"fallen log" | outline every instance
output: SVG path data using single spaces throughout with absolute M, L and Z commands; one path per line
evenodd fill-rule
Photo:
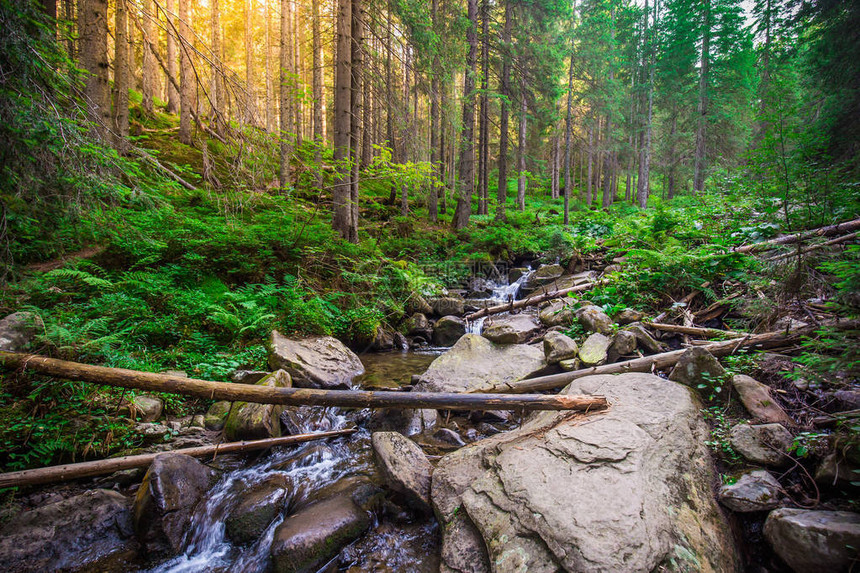
M 475 410 L 592 410 L 606 407 L 607 403 L 604 397 L 588 396 L 511 395 L 419 392 L 329 390 L 298 388 L 276 388 L 252 385 L 217 382 L 123 369 L 89 365 L 35 355 L 0 351 L 0 365 L 68 379 L 132 389 L 179 394 L 206 399 L 289 405 L 333 406 L 352 408 L 381 408 Z
M 591 375 L 614 374 L 621 374 L 629 372 L 649 372 L 666 368 L 675 365 L 687 349 L 672 351 L 615 363 L 508 383 L 485 388 L 477 389 L 476 392 L 490 393 L 503 392 L 511 394 L 542 391 L 557 389 L 565 386 L 575 379 Z M 750 335 L 740 338 L 706 344 L 701 346 L 715 356 L 719 357 L 729 355 L 742 348 L 757 347 L 762 349 L 780 346 L 797 339 L 802 335 L 809 334 L 821 327 L 815 326 L 808 326 L 788 331 L 779 331 Z M 835 322 L 821 325 L 847 329 L 860 328 L 860 320 Z
M 767 262 L 782 260 L 788 258 L 805 254 L 825 247 L 834 245 L 849 241 L 860 236 L 860 232 L 854 232 L 847 235 L 843 236 L 821 243 L 806 247 L 797 251 L 785 253 L 766 259 Z
M 717 338 L 724 337 L 738 338 L 746 336 L 747 333 L 709 328 L 668 324 L 653 322 L 655 323 L 646 323 L 646 325 L 655 329 L 664 331 L 705 337 L 708 338 Z
M 155 453 L 128 456 L 78 463 L 67 464 L 5 473 L 0 474 L 0 488 L 17 487 L 59 482 L 112 473 L 118 471 L 137 468 L 148 467 L 157 455 L 168 453 L 182 454 L 194 457 L 216 456 L 222 454 L 252 451 L 287 445 L 297 444 L 320 439 L 344 436 L 354 433 L 358 429 L 346 429 L 316 433 L 303 434 L 250 441 L 233 442 L 208 446 L 202 446 Z
M 536 305 L 542 302 L 566 296 L 572 293 L 582 292 L 590 289 L 599 283 L 599 281 L 584 284 L 539 295 L 533 296 L 520 300 L 485 308 L 470 314 L 465 317 L 466 321 L 471 321 L 491 315 L 523 308 Z
M 678 303 L 679 306 L 684 307 L 688 306 L 697 296 L 701 294 L 701 290 L 694 290 L 681 299 Z M 656 317 L 655 316 L 654 322 L 660 323 L 668 317 L 670 313 L 675 307 L 673 304 L 673 307 L 664 311 Z M 705 288 L 711 284 L 707 282 L 702 285 L 702 288 Z
M 733 248 L 733 251 L 740 253 L 752 253 L 770 250 L 781 245 L 791 244 L 803 241 L 811 238 L 841 235 L 855 231 L 860 230 L 860 219 L 853 220 L 802 232 L 788 235 L 765 241 Z

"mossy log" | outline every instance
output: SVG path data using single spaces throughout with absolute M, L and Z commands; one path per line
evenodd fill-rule
M 774 249 L 781 245 L 792 244 L 814 238 L 840 235 L 844 235 L 860 229 L 860 219 L 845 222 L 793 234 L 781 236 L 774 239 L 742 246 L 732 249 L 736 252 L 743 253 L 749 253 L 760 252 Z

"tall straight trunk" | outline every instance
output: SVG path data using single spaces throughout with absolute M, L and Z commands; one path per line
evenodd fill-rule
M 439 95 L 440 105 L 439 153 L 441 185 L 439 191 L 439 205 L 441 214 L 447 214 L 448 178 L 449 165 L 448 156 L 448 144 L 447 137 L 449 121 L 448 120 L 448 109 L 447 102 L 448 98 L 447 85 L 440 82 L 441 86 Z
M 246 94 L 247 99 L 244 112 L 244 120 L 246 124 L 256 124 L 255 118 L 256 112 L 256 100 L 252 44 L 253 40 L 253 24 L 251 0 L 245 0 L 243 4 L 244 30 L 243 38 L 244 44 L 244 50 Z
M 108 74 L 109 66 L 107 47 L 107 0 L 81 0 L 78 11 L 80 40 L 80 66 L 89 73 L 84 80 L 84 94 L 90 119 L 94 123 L 96 133 L 103 137 L 107 135 L 106 130 L 111 124 L 111 110 L 110 91 Z
M 363 61 L 362 70 L 362 85 L 363 101 L 361 122 L 362 126 L 361 151 L 360 155 L 361 159 L 360 163 L 362 168 L 369 166 L 372 160 L 373 120 L 373 85 L 371 80 L 373 76 L 373 60 L 368 56 L 367 61 Z M 370 26 L 365 21 L 364 28 L 365 35 L 369 38 L 369 47 L 361 53 L 369 55 L 374 47 L 374 40 L 376 32 L 375 18 L 371 17 Z
M 500 114 L 500 130 L 498 171 L 497 205 L 495 219 L 500 222 L 506 221 L 505 205 L 507 194 L 507 161 L 509 134 L 509 104 L 511 63 L 510 59 L 512 20 L 511 5 L 512 0 L 506 0 L 505 5 L 503 34 L 502 39 L 502 68 L 500 82 L 501 107 Z
M 677 130 L 677 110 L 676 105 L 673 105 L 670 124 L 669 144 L 668 157 L 669 155 L 667 182 L 667 190 L 666 188 L 667 199 L 671 200 L 675 194 L 675 177 L 677 161 L 676 156 L 675 141 Z
M 593 174 L 594 152 L 593 140 L 594 130 L 593 124 L 588 126 L 588 142 L 587 157 L 588 155 L 587 168 L 586 203 L 587 207 L 591 205 L 593 196 Z
M 350 203 L 351 199 L 350 169 L 348 164 L 351 157 L 350 148 L 351 125 L 352 53 L 351 39 L 352 27 L 352 0 L 338 0 L 337 9 L 337 29 L 334 114 L 334 159 L 337 165 L 333 191 L 333 228 L 343 238 L 349 240 L 352 215 Z
M 440 122 L 439 95 L 440 85 L 439 77 L 440 71 L 439 47 L 435 47 L 431 72 L 430 105 L 430 161 L 434 177 L 428 195 L 428 217 L 434 223 L 438 221 L 438 189 L 437 182 L 440 177 L 440 146 L 439 138 Z M 438 29 L 438 6 L 439 0 L 432 0 L 431 9 L 432 26 L 434 30 Z
M 611 135 L 613 127 L 611 119 L 607 117 L 605 134 L 604 135 L 607 147 L 604 158 L 603 179 L 602 206 L 604 208 L 611 206 L 613 197 L 612 192 L 612 166 Z
M 353 243 L 358 243 L 359 191 L 360 148 L 361 145 L 363 125 L 361 120 L 363 116 L 363 88 L 362 84 L 364 60 L 364 21 L 365 15 L 362 0 L 352 0 L 351 15 L 351 39 L 350 48 L 351 70 L 350 74 L 351 88 L 350 114 L 351 118 L 350 133 L 350 147 L 352 166 L 352 174 L 350 184 L 350 224 L 347 239 Z
M 70 59 L 74 60 L 77 58 L 75 40 L 75 34 L 69 32 L 66 36 L 66 42 L 67 54 Z M 74 0 L 64 0 L 64 17 L 71 27 L 75 19 L 74 8 Z
M 149 41 L 145 41 L 142 50 L 142 105 L 147 112 L 152 112 L 154 108 L 154 99 L 159 90 L 159 85 L 157 73 L 157 64 L 155 56 L 152 52 L 152 46 L 151 42 L 157 45 L 157 29 L 155 25 L 156 15 L 156 11 L 152 0 L 144 0 L 144 13 L 142 18 L 144 35 Z M 171 31 L 168 27 L 168 37 Z
M 304 78 L 301 54 L 301 50 L 303 35 L 302 29 L 303 23 L 299 16 L 300 4 L 296 2 L 293 4 L 291 27 L 293 46 L 292 52 L 293 58 L 292 66 L 295 85 L 294 89 L 298 97 L 294 98 L 293 108 L 295 132 L 295 149 L 301 148 L 303 137 L 303 96 Z
M 517 161 L 517 167 L 519 173 L 517 187 L 517 200 L 518 210 L 524 211 L 525 209 L 526 176 L 525 175 L 526 167 L 525 148 L 526 144 L 527 118 L 527 104 L 525 86 L 525 81 L 521 78 L 520 87 L 520 97 L 521 101 L 518 134 Z
M 570 200 L 572 183 L 570 170 L 571 158 L 571 146 L 572 112 L 573 83 L 574 75 L 574 61 L 573 54 L 571 54 L 569 66 L 565 124 L 565 140 L 564 163 L 564 200 L 563 219 L 564 225 L 569 225 L 569 220 Z
M 266 108 L 266 130 L 270 133 L 275 133 L 277 130 L 277 116 L 274 91 L 274 78 L 273 69 L 276 56 L 274 52 L 275 48 L 272 31 L 272 21 L 273 17 L 271 7 L 272 0 L 263 0 L 265 4 L 265 45 L 266 43 L 265 58 Z
M 222 70 L 223 54 L 222 32 L 219 0 L 211 0 L 211 46 L 213 55 L 212 78 L 212 89 L 210 95 L 213 111 L 211 120 L 217 133 L 222 133 L 227 126 L 223 115 L 226 104 L 226 92 Z M 268 0 L 265 6 L 268 12 Z M 268 41 L 268 26 L 267 28 L 267 43 Z
M 459 190 L 453 225 L 455 229 L 462 229 L 468 225 L 471 213 L 471 201 L 474 188 L 474 158 L 475 80 L 477 61 L 478 0 L 468 0 L 468 8 L 469 26 L 467 30 L 467 40 L 469 47 L 467 58 L 464 82 L 462 122 L 463 126 L 461 137 L 459 164 Z
M 551 161 L 551 197 L 553 200 L 559 198 L 560 194 L 560 172 L 561 160 L 560 156 L 561 152 L 560 137 L 557 133 L 553 138 L 552 142 Z
M 180 93 L 170 80 L 170 78 L 177 78 L 179 74 L 177 62 L 177 41 L 173 33 L 174 25 L 168 25 L 166 36 L 167 66 L 167 112 L 175 114 L 179 112 L 180 104 Z M 170 22 L 175 23 L 175 6 L 176 0 L 166 0 L 166 12 L 165 17 Z M 145 41 L 143 47 L 144 57 L 146 57 L 149 42 Z M 146 67 L 144 64 L 144 75 Z
M 488 126 L 489 122 L 488 98 L 489 56 L 489 0 L 482 0 L 481 7 L 482 39 L 481 59 L 482 65 L 481 88 L 479 119 L 479 158 L 478 175 L 479 215 L 484 215 L 488 213 L 488 188 L 489 130 Z
M 646 33 L 650 30 L 650 35 L 648 39 L 648 80 L 646 109 L 647 109 L 643 148 L 641 150 L 641 180 L 637 188 L 637 199 L 640 208 L 645 210 L 650 192 L 650 165 L 652 141 L 653 107 L 655 63 L 654 47 L 652 40 L 657 23 L 658 11 L 658 0 L 654 0 L 652 21 L 650 29 L 647 24 L 648 14 L 648 4 L 646 0 L 645 11 Z
M 291 158 L 293 151 L 292 145 L 293 141 L 292 136 L 295 130 L 293 123 L 292 106 L 293 99 L 292 78 L 292 39 L 290 35 L 292 0 L 281 0 L 280 29 L 280 157 L 279 184 L 282 190 L 288 189 L 290 185 L 290 172 Z
M 408 46 L 404 49 L 404 83 L 403 87 L 404 117 L 402 124 L 400 154 L 398 159 L 400 163 L 404 163 L 408 161 L 407 142 L 410 138 L 410 78 L 409 74 L 410 66 L 410 54 Z M 405 184 L 400 185 L 400 212 L 401 216 L 408 216 L 408 193 L 409 187 Z
M 130 81 L 129 58 L 128 15 L 126 0 L 116 0 L 115 21 L 114 93 L 113 127 L 116 147 L 122 151 L 126 146 L 129 133 L 129 93 Z
M 323 101 L 324 97 L 323 88 L 323 82 L 322 41 L 320 29 L 320 19 L 319 6 L 320 0 L 312 0 L 312 23 L 313 63 L 312 86 L 313 110 L 313 138 L 318 146 L 324 142 L 323 121 Z
M 190 18 L 189 5 L 191 0 L 179 0 L 179 26 L 180 72 L 180 121 L 179 140 L 186 145 L 192 145 L 192 135 L 191 130 L 194 99 L 195 83 L 190 56 Z
M 694 178 L 694 192 L 703 192 L 706 167 L 706 138 L 707 134 L 708 96 L 709 66 L 710 52 L 709 48 L 711 32 L 710 0 L 704 0 L 703 34 L 697 112 L 696 146 L 695 151 Z

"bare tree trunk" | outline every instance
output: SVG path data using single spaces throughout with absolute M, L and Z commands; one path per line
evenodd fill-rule
M 594 153 L 593 140 L 594 130 L 593 125 L 589 125 L 588 130 L 588 145 L 587 156 L 588 156 L 587 169 L 586 205 L 590 207 L 592 202 L 593 194 L 593 165 Z
M 351 123 L 352 51 L 352 0 L 338 0 L 337 27 L 337 37 L 334 114 L 334 156 L 337 172 L 334 183 L 333 196 L 333 228 L 344 239 L 349 239 L 352 216 L 350 202 L 351 198 L 350 169 L 348 164 L 351 157 L 350 148 Z
M 180 71 L 180 121 L 179 140 L 186 145 L 192 145 L 192 135 L 191 131 L 192 123 L 194 85 L 195 81 L 191 63 L 189 39 L 191 35 L 189 5 L 191 0 L 179 0 L 179 15 Z
M 479 156 L 478 175 L 479 215 L 484 215 L 488 213 L 488 169 L 489 149 L 488 145 L 489 135 L 489 108 L 489 104 L 487 92 L 488 88 L 489 66 L 489 0 L 482 0 L 481 9 L 482 37 L 482 66 L 481 89 L 479 119 Z
M 498 171 L 497 205 L 495 219 L 500 222 L 506 221 L 505 205 L 507 194 L 507 160 L 509 136 L 509 108 L 511 63 L 510 59 L 512 19 L 511 8 L 511 0 L 505 0 L 504 24 L 502 42 L 502 65 L 500 90 L 501 94 L 500 131 Z
M 115 23 L 114 87 L 115 87 L 113 123 L 114 127 L 115 146 L 121 151 L 125 150 L 129 133 L 129 89 L 130 85 L 129 70 L 129 53 L 128 16 L 126 0 L 116 0 Z
M 657 23 L 658 9 L 657 0 L 654 1 L 652 21 L 651 28 L 647 26 L 648 14 L 648 4 L 646 0 L 645 9 L 646 33 L 650 32 L 648 43 L 648 51 L 649 75 L 647 95 L 647 112 L 644 139 L 644 145 L 641 151 L 642 177 L 637 189 L 637 196 L 639 207 L 643 209 L 647 208 L 647 203 L 650 192 L 650 166 L 652 139 L 653 105 L 655 62 L 654 48 L 652 40 Z
M 107 49 L 107 0 L 81 0 L 78 11 L 80 39 L 80 66 L 89 73 L 84 80 L 84 94 L 90 119 L 94 123 L 96 133 L 105 138 L 111 122 L 111 108 L 108 72 L 109 64 Z
M 520 86 L 520 97 L 521 101 L 518 134 L 517 162 L 518 166 L 517 204 L 520 211 L 525 211 L 526 176 L 525 174 L 526 168 L 526 161 L 525 154 L 527 123 L 527 105 L 525 80 L 521 77 Z
M 453 225 L 455 229 L 462 229 L 468 225 L 471 213 L 471 201 L 474 188 L 474 149 L 475 81 L 477 58 L 477 43 L 478 9 L 477 0 L 468 0 L 468 15 L 470 24 L 467 30 L 467 40 L 469 47 L 467 58 L 464 82 L 463 105 L 463 130 L 461 136 L 459 164 L 459 190 Z
M 448 99 L 447 85 L 440 82 L 440 128 L 439 135 L 440 171 L 441 185 L 439 190 L 440 198 L 440 210 L 441 214 L 447 214 L 448 176 L 449 167 L 448 156 L 448 144 L 446 135 L 448 132 L 448 124 L 447 97 Z
M 251 0 L 245 0 L 243 4 L 244 30 L 243 38 L 244 46 L 245 76 L 247 99 L 245 103 L 244 116 L 244 122 L 249 125 L 255 125 L 256 105 L 256 97 L 254 81 L 254 70 L 252 45 L 253 39 L 253 25 Z M 292 41 L 292 32 L 289 39 Z
M 440 68 L 439 47 L 436 47 L 433 56 L 430 100 L 430 160 L 434 177 L 428 195 L 428 217 L 434 223 L 438 221 L 438 190 L 437 183 L 440 178 L 440 145 L 439 138 L 440 122 L 439 95 L 440 85 L 439 76 L 441 72 Z M 431 11 L 432 25 L 434 30 L 438 29 L 438 6 L 439 0 L 432 0 Z
M 320 21 L 319 6 L 320 0 L 312 0 L 313 72 L 312 90 L 313 104 L 313 138 L 318 146 L 324 143 L 325 137 L 323 127 L 323 113 L 322 108 L 324 96 L 323 91 L 323 82 L 322 41 L 320 29 Z
M 613 197 L 612 190 L 612 178 L 613 172 L 611 144 L 612 121 L 607 117 L 606 126 L 606 132 L 605 136 L 607 145 L 607 150 L 605 154 L 604 161 L 602 207 L 607 208 L 611 206 Z
M 404 63 L 404 84 L 403 88 L 404 114 L 404 119 L 402 123 L 400 154 L 398 161 L 401 163 L 408 161 L 407 145 L 410 135 L 410 121 L 409 117 L 410 101 L 410 92 L 409 88 L 410 82 L 409 76 L 410 64 L 410 53 L 407 46 L 403 57 Z M 408 186 L 404 184 L 400 186 L 400 212 L 403 217 L 408 216 Z
M 667 199 L 672 200 L 675 194 L 675 177 L 677 161 L 676 156 L 676 150 L 675 145 L 677 129 L 677 110 L 674 104 L 671 114 L 671 118 L 669 140 L 669 148 L 668 152 L 669 158 L 667 189 Z
M 74 0 L 64 0 L 64 16 L 71 27 L 75 20 L 74 7 Z M 77 58 L 75 40 L 75 34 L 70 32 L 67 36 L 66 40 L 67 54 L 70 59 L 74 60 Z
M 210 120 L 216 133 L 223 134 L 226 128 L 226 122 L 223 115 L 223 111 L 226 106 L 226 92 L 222 68 L 223 56 L 223 47 L 221 21 L 219 0 L 211 0 L 211 40 L 214 64 L 212 68 L 212 89 L 210 94 L 212 103 L 212 116 Z M 268 11 L 268 0 L 265 7 Z
M 274 43 L 272 37 L 272 25 L 273 17 L 271 7 L 272 0 L 263 0 L 265 4 L 265 72 L 266 94 L 266 128 L 269 133 L 275 133 L 277 130 L 277 115 L 275 103 L 273 66 L 276 58 L 274 51 Z
M 293 99 L 292 64 L 292 39 L 290 35 L 290 29 L 292 4 L 291 0 L 281 0 L 280 29 L 280 159 L 279 184 L 282 190 L 288 189 L 291 183 L 290 168 L 293 150 L 292 145 L 295 128 L 291 111 Z
M 363 126 L 361 120 L 363 114 L 362 109 L 364 104 L 362 96 L 363 92 L 362 82 L 364 61 L 364 24 L 365 14 L 362 0 L 352 0 L 351 17 L 351 41 L 350 45 L 351 53 L 351 90 L 350 113 L 351 118 L 350 133 L 350 140 L 352 164 L 352 177 L 350 183 L 350 224 L 347 239 L 353 243 L 358 243 L 359 191 L 360 148 L 361 143 Z
M 570 200 L 572 183 L 570 171 L 571 157 L 571 135 L 572 113 L 573 82 L 574 76 L 574 60 L 573 55 L 571 53 L 569 67 L 567 102 L 565 120 L 565 141 L 564 164 L 564 198 L 563 221 L 564 225 L 569 225 L 569 220 Z
M 152 45 L 145 41 L 142 50 L 143 55 L 142 64 L 142 105 L 144 109 L 151 113 L 154 109 L 154 97 L 159 91 L 159 85 L 155 57 L 152 51 Z M 157 44 L 157 29 L 155 25 L 156 13 L 152 0 L 144 0 L 144 6 L 143 23 L 145 36 Z
M 710 0 L 704 0 L 704 17 L 699 92 L 697 111 L 697 120 L 694 177 L 694 192 L 698 193 L 703 191 L 706 167 L 706 146 L 708 102 L 709 62 L 710 57 L 709 48 L 711 32 Z
M 167 72 L 168 76 L 167 87 L 167 111 L 174 114 L 178 113 L 180 108 L 180 96 L 179 91 L 169 79 L 179 77 L 179 72 L 177 64 L 177 44 L 172 25 L 168 25 L 166 36 L 167 62 Z M 165 15 L 166 19 L 170 22 L 175 22 L 175 4 L 176 0 L 166 0 L 167 11 Z M 144 54 L 146 55 L 148 48 L 146 40 L 143 47 Z
M 303 97 L 304 77 L 302 68 L 301 49 L 303 35 L 302 28 L 302 22 L 299 17 L 300 4 L 296 1 L 293 5 L 291 27 L 291 35 L 293 43 L 292 53 L 293 57 L 292 66 L 295 85 L 294 89 L 297 97 L 294 98 L 293 105 L 295 140 L 295 149 L 299 149 L 302 145 L 303 137 Z

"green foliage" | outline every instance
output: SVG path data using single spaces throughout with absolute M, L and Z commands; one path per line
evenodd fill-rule
M 730 435 L 732 424 L 720 406 L 711 406 L 702 410 L 703 416 L 711 423 L 711 439 L 705 442 L 712 450 L 723 458 L 728 464 L 739 464 L 742 460 L 741 456 L 736 452 L 731 444 Z

